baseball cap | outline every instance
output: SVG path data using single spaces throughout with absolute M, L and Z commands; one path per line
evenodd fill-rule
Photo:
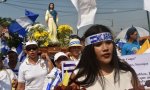
M 54 57 L 54 61 L 55 61 L 61 56 L 69 57 L 64 53 L 62 52 L 59 52 L 55 54 Z
M 29 46 L 30 45 L 37 45 L 38 46 L 37 42 L 33 40 L 30 40 L 25 43 L 25 47 Z
M 73 39 L 71 39 L 69 43 L 69 47 L 78 46 L 82 46 L 79 39 L 75 38 Z

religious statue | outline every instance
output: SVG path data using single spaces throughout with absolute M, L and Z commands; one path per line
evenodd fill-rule
M 48 7 L 48 11 L 47 9 L 45 16 L 45 20 L 48 26 L 48 32 L 50 33 L 49 38 L 51 39 L 52 43 L 57 43 L 58 42 L 57 35 L 57 28 L 58 18 L 58 14 L 56 10 L 54 10 L 54 3 L 50 3 Z

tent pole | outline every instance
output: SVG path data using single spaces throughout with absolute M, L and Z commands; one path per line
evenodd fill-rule
M 150 12 L 146 11 L 147 15 L 147 19 L 148 23 L 149 32 L 150 34 L 150 22 L 149 17 L 149 13 Z
M 79 29 L 77 29 L 77 36 L 79 32 Z

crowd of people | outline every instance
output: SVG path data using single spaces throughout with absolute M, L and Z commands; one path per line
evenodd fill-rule
M 126 42 L 121 48 L 117 46 L 114 40 L 113 35 L 111 31 L 108 27 L 103 25 L 96 24 L 88 28 L 81 39 L 78 35 L 74 35 L 70 36 L 70 41 L 66 52 L 57 52 L 53 57 L 55 58 L 51 58 L 47 53 L 38 53 L 39 49 L 37 42 L 33 40 L 29 40 L 25 43 L 24 48 L 24 52 L 26 55 L 22 61 L 19 61 L 19 56 L 13 48 L 7 52 L 7 57 L 0 56 L 0 90 L 144 90 L 144 87 L 140 83 L 138 79 L 137 75 L 133 68 L 126 62 L 120 59 L 119 56 L 127 55 L 136 54 L 136 53 L 140 47 L 139 40 L 139 36 L 137 31 L 135 27 L 129 28 L 126 34 Z M 54 4 L 50 3 L 46 12 L 45 16 L 45 20 L 48 26 L 50 34 L 51 40 L 56 43 L 58 42 L 57 35 L 58 13 L 54 9 Z M 75 66 L 70 72 L 68 82 L 66 86 L 63 85 L 62 62 L 65 61 L 76 61 Z
M 54 55 L 54 59 L 51 59 L 47 53 L 38 54 L 38 45 L 36 41 L 30 40 L 25 43 L 24 50 L 26 54 L 26 58 L 22 62 L 18 61 L 18 57 L 17 53 L 13 49 L 8 52 L 8 56 L 5 58 L 0 57 L 0 90 L 13 90 L 11 89 L 18 90 L 63 90 L 60 88 L 66 88 L 70 87 L 70 90 L 81 90 L 79 89 L 88 90 L 145 90 L 141 86 L 135 71 L 129 64 L 119 58 L 113 36 L 111 31 L 107 26 L 101 25 L 96 24 L 91 26 L 84 34 L 81 40 L 77 35 L 70 37 L 69 47 L 68 48 L 68 52 L 59 52 Z M 139 48 L 139 45 L 137 40 L 138 36 L 137 30 L 133 27 L 128 30 L 127 35 L 127 43 L 123 47 L 122 54 L 125 55 L 134 54 L 133 52 Z M 76 68 L 72 71 L 68 82 L 68 86 L 63 87 L 62 80 L 62 61 L 77 61 Z M 129 48 L 132 47 L 133 49 Z

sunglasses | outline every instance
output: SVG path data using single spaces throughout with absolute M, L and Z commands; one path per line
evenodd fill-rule
M 38 49 L 38 47 L 34 45 L 30 46 L 27 46 L 26 49 L 27 51 L 36 50 Z

